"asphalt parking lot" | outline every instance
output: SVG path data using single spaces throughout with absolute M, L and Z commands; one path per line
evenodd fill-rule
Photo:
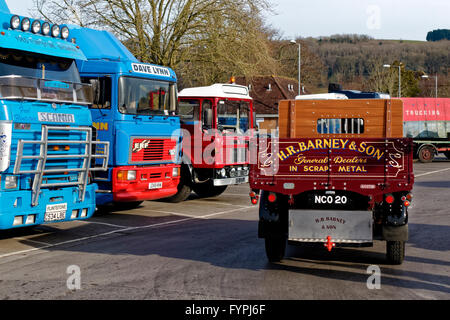
M 289 246 L 285 260 L 277 264 L 269 264 L 266 259 L 263 240 L 257 238 L 258 208 L 250 204 L 247 185 L 232 186 L 223 194 L 214 198 L 199 199 L 194 193 L 185 203 L 173 204 L 162 201 L 148 201 L 136 209 L 123 211 L 99 212 L 90 220 L 44 225 L 32 228 L 1 231 L 0 236 L 0 299 L 399 299 L 450 299 L 450 212 L 447 201 L 450 188 L 450 161 L 441 158 L 430 164 L 414 163 L 415 177 L 414 198 L 410 212 L 410 239 L 407 245 L 405 262 L 399 266 L 386 265 L 384 243 L 380 242 L 369 248 L 338 248 L 331 253 L 314 248 Z M 381 273 L 381 289 L 367 288 L 368 266 L 379 266 Z M 80 288 L 69 288 L 70 266 L 76 266 L 80 272 Z

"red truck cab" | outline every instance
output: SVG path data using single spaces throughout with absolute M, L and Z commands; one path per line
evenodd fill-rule
M 216 196 L 224 192 L 228 185 L 247 183 L 249 170 L 249 141 L 256 123 L 253 108 L 253 101 L 249 94 L 247 87 L 231 83 L 229 84 L 215 84 L 204 87 L 186 88 L 179 92 L 177 113 L 180 117 L 183 134 L 183 163 L 181 169 L 181 178 L 177 194 L 169 199 L 173 202 L 183 201 L 189 196 L 192 190 L 201 197 Z

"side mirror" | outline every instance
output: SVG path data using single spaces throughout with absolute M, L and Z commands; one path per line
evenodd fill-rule
M 89 81 L 93 88 L 94 96 L 94 104 L 96 104 L 98 105 L 100 101 L 100 96 L 101 92 L 100 87 L 100 81 L 97 79 L 90 79 Z
M 205 109 L 204 111 L 203 109 L 203 114 L 202 119 L 203 117 L 202 123 L 203 121 L 203 127 L 211 128 L 212 126 L 212 120 L 213 116 L 212 109 Z

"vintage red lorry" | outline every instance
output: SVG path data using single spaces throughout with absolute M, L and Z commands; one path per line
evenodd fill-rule
M 402 100 L 371 99 L 367 100 L 284 100 L 279 103 L 279 138 L 259 138 L 257 155 L 250 166 L 250 195 L 254 204 L 259 200 L 259 217 L 258 236 L 265 239 L 265 247 L 268 260 L 272 262 L 280 261 L 284 255 L 287 242 L 322 243 L 330 250 L 335 246 L 372 246 L 374 240 L 386 240 L 386 258 L 393 264 L 401 264 L 405 254 L 405 243 L 408 238 L 408 208 L 411 202 L 414 179 L 413 170 L 413 143 L 411 138 L 403 138 Z
M 228 185 L 247 183 L 249 171 L 249 143 L 256 122 L 253 110 L 253 99 L 249 96 L 248 87 L 237 85 L 232 82 L 225 84 L 214 84 L 210 86 L 202 87 L 185 88 L 179 92 L 177 113 L 180 117 L 183 134 L 183 162 L 181 168 L 181 176 L 177 194 L 167 199 L 172 202 L 179 202 L 185 200 L 193 190 L 199 197 L 207 197 L 216 196 L 224 192 Z

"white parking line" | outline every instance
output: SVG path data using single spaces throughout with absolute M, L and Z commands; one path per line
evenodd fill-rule
M 435 170 L 437 171 L 428 172 L 416 175 L 415 176 L 416 178 L 432 174 L 446 171 L 450 170 L 450 168 L 445 168 L 447 169 Z

